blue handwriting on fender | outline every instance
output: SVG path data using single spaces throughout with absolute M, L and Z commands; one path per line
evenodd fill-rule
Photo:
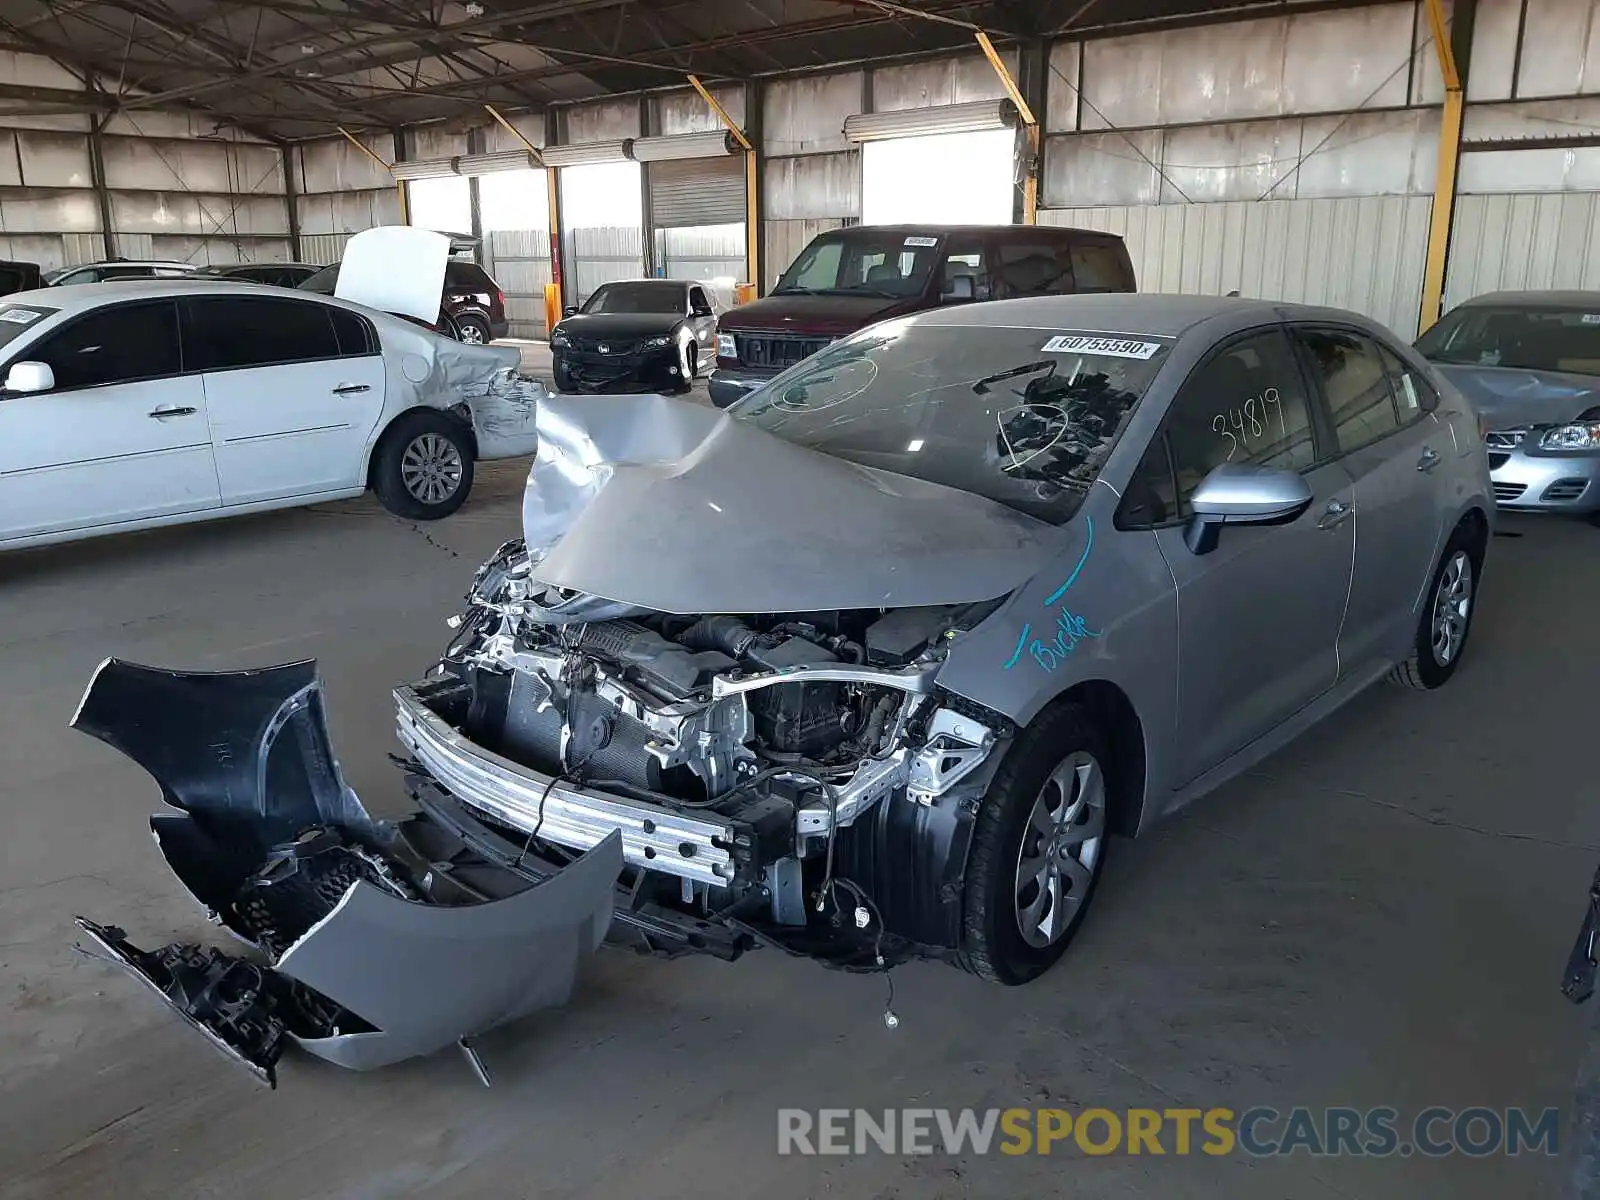
M 1013 669 L 1027 652 L 1041 668 L 1051 671 L 1072 654 L 1083 640 L 1101 637 L 1101 632 L 1089 628 L 1083 616 L 1062 605 L 1055 614 L 1052 636 L 1047 640 L 1032 637 L 1032 623 L 1024 625 L 1012 654 L 1003 666 L 1005 670 Z M 1055 607 L 1065 596 L 1083 569 L 1092 551 L 1094 534 L 1092 519 L 1086 518 L 1087 533 L 1085 548 L 1067 579 L 1044 600 L 1047 608 Z

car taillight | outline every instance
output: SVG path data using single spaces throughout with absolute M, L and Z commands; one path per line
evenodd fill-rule
M 497 305 L 503 308 L 506 302 L 506 295 L 503 289 L 497 289 L 494 294 L 495 301 Z

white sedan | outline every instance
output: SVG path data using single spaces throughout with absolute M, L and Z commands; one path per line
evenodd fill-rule
M 149 280 L 23 292 L 0 300 L 0 550 L 355 496 L 371 488 L 390 511 L 411 519 L 434 519 L 455 512 L 471 488 L 474 461 L 533 453 L 538 386 L 515 378 L 516 349 L 461 345 L 398 317 L 338 298 L 219 282 Z

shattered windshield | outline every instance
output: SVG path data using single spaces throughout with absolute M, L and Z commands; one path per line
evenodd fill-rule
M 735 404 L 728 412 L 782 438 L 840 458 L 972 492 L 1057 524 L 1071 518 L 1097 476 L 1127 421 L 1168 355 L 1171 339 L 1134 333 L 1112 334 L 1036 328 L 928 326 L 904 319 L 873 326 L 807 359 Z
M 1456 309 L 1427 331 L 1415 344 L 1418 351 L 1433 362 L 1600 375 L 1600 309 L 1592 311 L 1567 307 L 1509 307 L 1473 306 Z

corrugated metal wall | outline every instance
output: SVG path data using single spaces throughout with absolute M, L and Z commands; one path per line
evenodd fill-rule
M 293 149 L 292 160 L 296 173 L 297 209 L 301 238 L 301 254 L 304 261 L 324 265 L 339 261 L 350 235 L 366 229 L 401 221 L 398 191 L 387 170 L 342 137 L 306 142 Z M 392 139 L 386 136 L 363 137 L 363 144 L 386 163 L 394 158 Z
M 1446 309 L 1487 291 L 1524 289 L 1600 289 L 1600 192 L 1469 195 L 1458 198 L 1447 279 Z
M 180 112 L 140 111 L 117 114 L 106 123 L 101 142 L 114 251 L 125 257 L 160 257 L 200 263 L 284 260 L 290 248 L 283 156 L 278 147 L 202 117 Z M 94 191 L 88 118 L 82 115 L 38 116 L 9 115 L 0 120 L 0 256 L 38 262 L 47 269 L 105 257 L 107 249 L 100 204 Z M 83 81 L 48 58 L 0 50 L 0 80 L 21 85 L 81 91 Z
M 544 300 L 544 287 L 553 281 L 548 229 L 498 230 L 488 233 L 484 265 L 506 293 L 507 314 L 512 337 L 544 337 L 547 333 Z
M 1042 223 L 1105 230 L 1125 237 L 1141 291 L 1221 295 L 1233 290 L 1247 296 L 1349 308 L 1375 317 L 1408 339 L 1416 334 L 1431 200 L 1425 196 L 1411 196 L 1058 209 L 1040 214 Z

